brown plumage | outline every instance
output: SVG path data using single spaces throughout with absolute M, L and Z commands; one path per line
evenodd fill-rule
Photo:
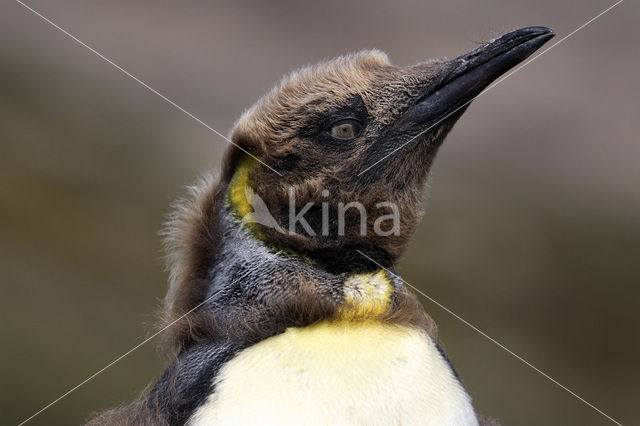
M 401 280 L 387 271 L 392 269 L 418 224 L 423 211 L 423 187 L 436 151 L 473 96 L 505 71 L 522 60 L 552 36 L 549 30 L 536 27 L 513 32 L 454 60 L 431 61 L 408 67 L 392 66 L 385 54 L 374 50 L 343 57 L 294 72 L 241 116 L 232 132 L 230 145 L 219 177 L 207 176 L 191 189 L 191 198 L 177 204 L 165 232 L 170 273 L 170 287 L 163 312 L 164 341 L 178 356 L 153 389 L 141 401 L 100 415 L 91 424 L 184 424 L 203 403 L 219 369 L 241 351 L 294 327 L 304 327 L 326 321 L 374 321 L 419 329 L 437 343 L 436 326 Z M 273 222 L 244 223 L 251 196 L 259 198 L 272 217 Z M 343 221 L 336 220 L 347 203 L 358 202 L 367 214 L 364 226 L 355 210 L 347 211 Z M 291 223 L 291 210 L 305 210 L 309 227 Z M 391 213 L 396 213 L 398 231 L 381 221 Z M 350 299 L 348 292 L 372 291 L 373 296 L 362 295 L 364 302 Z M 387 296 L 375 295 L 375 279 Z M 347 137 L 337 137 L 336 126 L 347 132 Z

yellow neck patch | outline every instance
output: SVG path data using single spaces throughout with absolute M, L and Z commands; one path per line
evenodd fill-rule
M 242 218 L 253 211 L 250 202 L 247 198 L 246 189 L 250 188 L 249 183 L 249 172 L 257 162 L 254 158 L 247 155 L 241 159 L 231 180 L 228 191 L 228 201 L 234 212 Z
M 233 213 L 241 219 L 245 219 L 245 224 L 255 233 L 259 236 L 259 231 L 256 223 L 250 220 L 253 210 L 250 197 L 256 196 L 250 185 L 249 173 L 258 162 L 253 156 L 245 155 L 240 161 L 236 169 L 229 185 L 227 196 L 227 201 L 230 206 Z
M 384 314 L 390 307 L 392 302 L 393 286 L 385 270 L 381 270 L 375 273 L 355 274 L 349 277 L 345 282 L 344 289 L 345 305 L 339 316 L 339 319 L 348 320 L 360 320 L 375 317 Z

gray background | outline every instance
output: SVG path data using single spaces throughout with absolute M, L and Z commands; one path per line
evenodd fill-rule
M 640 421 L 639 341 L 640 227 L 640 158 L 638 106 L 638 4 L 628 0 L 476 100 L 446 141 L 434 167 L 427 214 L 398 269 L 416 286 L 624 424 Z M 6 0 L 0 6 L 0 251 L 1 285 L 0 424 L 18 423 L 138 343 L 147 335 L 166 287 L 158 233 L 171 201 L 202 172 L 217 165 L 227 143 L 15 2 Z M 612 4 L 607 1 L 548 1 L 314 2 L 60 1 L 29 0 L 30 5 L 224 134 L 238 116 L 285 73 L 299 66 L 364 48 L 381 48 L 398 64 L 410 64 L 432 57 L 454 57 L 505 31 L 527 25 L 548 25 L 557 31 L 555 42 Z M 424 305 L 439 325 L 443 342 L 479 409 L 509 425 L 568 424 L 609 424 L 606 419 L 426 299 Z M 166 362 L 150 342 L 33 420 L 32 424 L 77 424 L 96 411 L 133 398 L 161 372 Z

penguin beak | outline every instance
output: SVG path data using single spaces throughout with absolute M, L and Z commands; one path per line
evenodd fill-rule
M 494 81 L 506 72 L 524 60 L 555 35 L 551 29 L 544 27 L 527 27 L 506 34 L 451 61 L 453 68 L 449 74 L 437 87 L 415 103 L 395 124 L 395 131 L 399 133 L 404 132 L 413 133 L 417 129 L 429 128 L 451 116 L 455 116 L 453 120 L 457 119 L 472 100 Z
M 452 60 L 444 61 L 441 75 L 430 75 L 431 81 L 437 81 L 436 85 L 428 82 L 422 83 L 424 88 L 416 90 L 417 95 L 402 115 L 386 128 L 380 138 L 374 142 L 364 157 L 364 170 L 360 171 L 359 176 L 367 172 L 367 179 L 376 179 L 386 172 L 394 174 L 397 166 L 392 163 L 394 158 L 404 164 L 412 147 L 423 146 L 427 156 L 421 160 L 429 165 L 438 147 L 454 123 L 464 112 L 473 99 L 495 80 L 531 55 L 556 34 L 549 28 L 536 26 L 524 28 L 508 33 Z M 372 167 L 385 159 L 389 160 L 390 167 Z

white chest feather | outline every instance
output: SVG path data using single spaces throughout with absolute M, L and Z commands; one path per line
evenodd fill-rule
M 304 328 L 291 328 L 282 334 L 263 341 L 242 351 L 222 367 L 215 380 L 215 391 L 190 419 L 189 425 L 295 425 L 478 425 L 476 417 L 469 398 L 430 338 L 422 330 L 370 321 L 360 322 L 324 322 Z

